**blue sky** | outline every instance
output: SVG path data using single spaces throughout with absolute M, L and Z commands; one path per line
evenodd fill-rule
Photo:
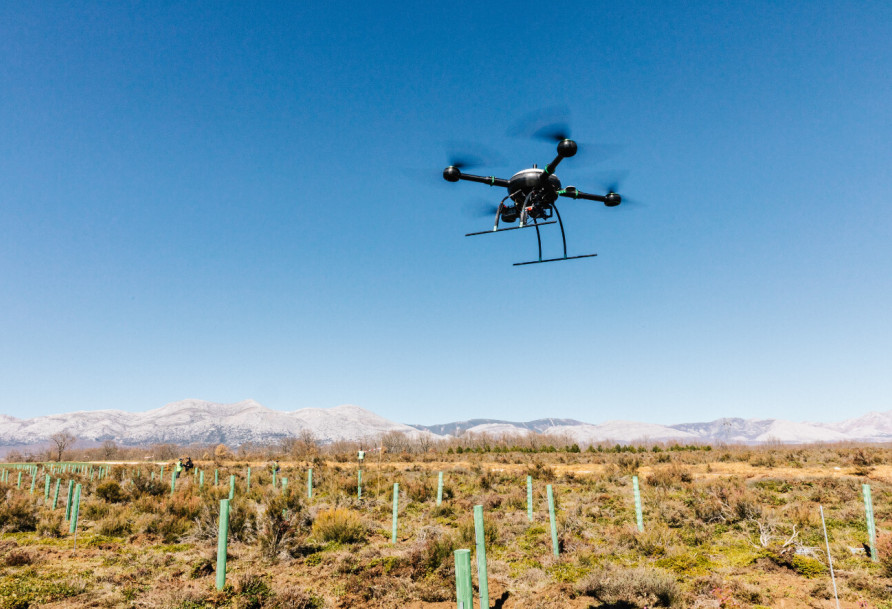
M 675 423 L 733 416 L 832 421 L 891 407 L 892 266 L 892 6 L 885 2 L 819 3 L 432 3 L 415 6 L 350 3 L 44 3 L 0 5 L 0 412 L 22 417 L 81 409 L 147 410 L 186 397 L 228 402 L 251 398 L 281 411 L 353 403 L 400 422 L 436 423 L 475 417 L 523 420 L 548 416 Z M 510 126 L 530 111 L 557 105 L 570 108 L 574 136 L 583 144 L 620 143 L 621 151 L 596 166 L 571 158 L 557 172 L 564 182 L 597 192 L 600 171 L 629 170 L 621 192 L 645 204 L 609 209 L 598 203 L 568 200 L 562 206 L 571 254 L 598 252 L 595 259 L 515 268 L 536 254 L 534 236 L 521 231 L 466 240 L 463 233 L 486 229 L 490 219 L 469 217 L 462 208 L 479 198 L 495 202 L 503 195 L 487 186 L 438 180 L 454 139 L 498 150 L 504 164 L 490 171 L 502 177 L 554 157 L 553 145 L 507 137 Z M 559 236 L 545 234 L 546 253 L 557 254 Z

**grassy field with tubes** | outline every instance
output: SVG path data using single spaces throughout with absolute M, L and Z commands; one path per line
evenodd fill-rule
M 480 602 L 479 541 L 485 546 L 488 606 L 506 609 L 687 607 L 702 608 L 759 607 L 836 607 L 834 584 L 841 608 L 892 608 L 892 450 L 885 446 L 825 446 L 801 447 L 604 447 L 581 451 L 576 447 L 531 451 L 510 448 L 469 447 L 369 457 L 363 465 L 361 496 L 356 451 L 318 453 L 303 459 L 283 460 L 275 480 L 264 457 L 202 461 L 171 485 L 172 463 L 0 464 L 0 608 L 53 607 L 232 608 L 456 607 L 456 550 L 471 549 L 474 607 Z M 218 577 L 221 501 L 230 497 L 225 582 Z M 873 560 L 864 485 L 868 485 L 876 529 Z M 68 488 L 80 484 L 80 496 L 67 521 Z M 640 489 L 641 530 L 637 521 L 634 478 Z M 828 562 L 821 511 L 826 524 L 834 579 Z M 547 496 L 550 485 L 554 506 L 554 538 Z M 482 531 L 474 516 L 475 506 L 482 506 Z M 312 467 L 312 497 L 307 482 Z

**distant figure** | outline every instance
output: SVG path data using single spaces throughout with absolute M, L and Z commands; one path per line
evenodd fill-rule
M 175 479 L 179 478 L 184 466 L 183 467 L 183 462 L 181 458 L 178 458 L 177 462 L 176 463 L 174 473 Z
M 280 468 L 279 464 L 277 460 L 274 460 L 271 465 L 272 474 L 277 475 L 280 470 Z
M 188 474 L 194 467 L 194 465 L 192 461 L 190 456 L 187 456 L 186 460 L 184 464 L 184 468 Z

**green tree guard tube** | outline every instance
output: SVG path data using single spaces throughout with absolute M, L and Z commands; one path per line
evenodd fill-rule
M 457 609 L 473 609 L 473 593 L 471 573 L 470 549 L 460 549 L 454 551 L 456 582 Z
M 552 485 L 548 484 L 547 487 L 547 495 L 551 533 L 553 550 L 554 556 L 559 556 L 559 544 L 556 526 L 555 507 Z
M 81 485 L 80 483 L 76 485 L 74 495 L 73 504 L 70 525 L 70 533 L 73 534 L 75 533 L 77 524 L 79 509 L 79 505 L 81 492 Z
M 480 609 L 489 609 L 488 582 L 487 565 L 483 516 L 483 505 L 477 505 L 473 507 L 474 518 L 476 547 L 477 557 L 478 576 L 479 594 Z
M 392 543 L 397 544 L 398 516 L 398 507 L 399 487 L 399 483 L 394 483 L 393 492 L 392 528 Z
M 220 502 L 220 514 L 218 536 L 217 563 L 216 570 L 216 589 L 220 590 L 224 589 L 226 577 L 226 566 L 229 523 L 229 500 L 223 498 Z

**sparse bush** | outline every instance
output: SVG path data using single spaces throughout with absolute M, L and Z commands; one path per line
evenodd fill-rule
M 308 592 L 293 586 L 291 586 L 277 592 L 273 602 L 270 606 L 273 609 L 321 609 L 325 606 L 322 599 Z
M 884 534 L 878 536 L 876 544 L 880 564 L 884 571 L 886 577 L 892 577 L 892 534 Z
M 43 537 L 56 538 L 62 537 L 63 533 L 62 527 L 63 523 L 63 511 L 59 510 L 57 511 L 45 511 L 41 516 L 38 522 L 36 530 L 39 535 Z
M 110 503 L 118 503 L 122 502 L 127 498 L 126 494 L 118 483 L 113 480 L 107 480 L 107 481 L 100 483 L 96 488 L 95 494 L 100 498 Z
M 689 470 L 677 464 L 673 464 L 667 467 L 655 468 L 651 474 L 645 479 L 646 483 L 652 486 L 663 488 L 676 488 L 693 481 L 693 475 Z
M 5 501 L 0 504 L 0 529 L 4 532 L 18 532 L 35 531 L 37 527 L 38 521 L 37 508 L 24 496 L 19 495 L 9 492 Z
M 321 541 L 328 542 L 351 543 L 363 541 L 366 536 L 366 530 L 359 516 L 354 512 L 345 508 L 333 508 L 319 513 L 314 522 L 312 528 L 313 536 Z
M 646 567 L 628 568 L 609 564 L 592 572 L 578 581 L 576 588 L 578 593 L 595 598 L 603 603 L 611 603 L 619 606 L 624 603 L 636 607 L 656 606 L 670 607 L 677 606 L 681 600 L 681 591 L 674 577 L 666 572 Z
M 5 556 L 4 561 L 4 565 L 11 567 L 30 565 L 35 561 L 32 555 L 26 551 L 19 549 L 15 549 Z
M 261 555 L 268 560 L 275 560 L 280 552 L 288 547 L 296 538 L 296 532 L 299 525 L 302 505 L 294 496 L 282 494 L 276 494 L 266 500 L 259 521 L 257 534 Z
M 133 529 L 133 525 L 132 521 L 125 513 L 118 512 L 110 514 L 103 519 L 99 521 L 96 528 L 96 532 L 102 535 L 113 537 L 119 537 L 129 535 Z

